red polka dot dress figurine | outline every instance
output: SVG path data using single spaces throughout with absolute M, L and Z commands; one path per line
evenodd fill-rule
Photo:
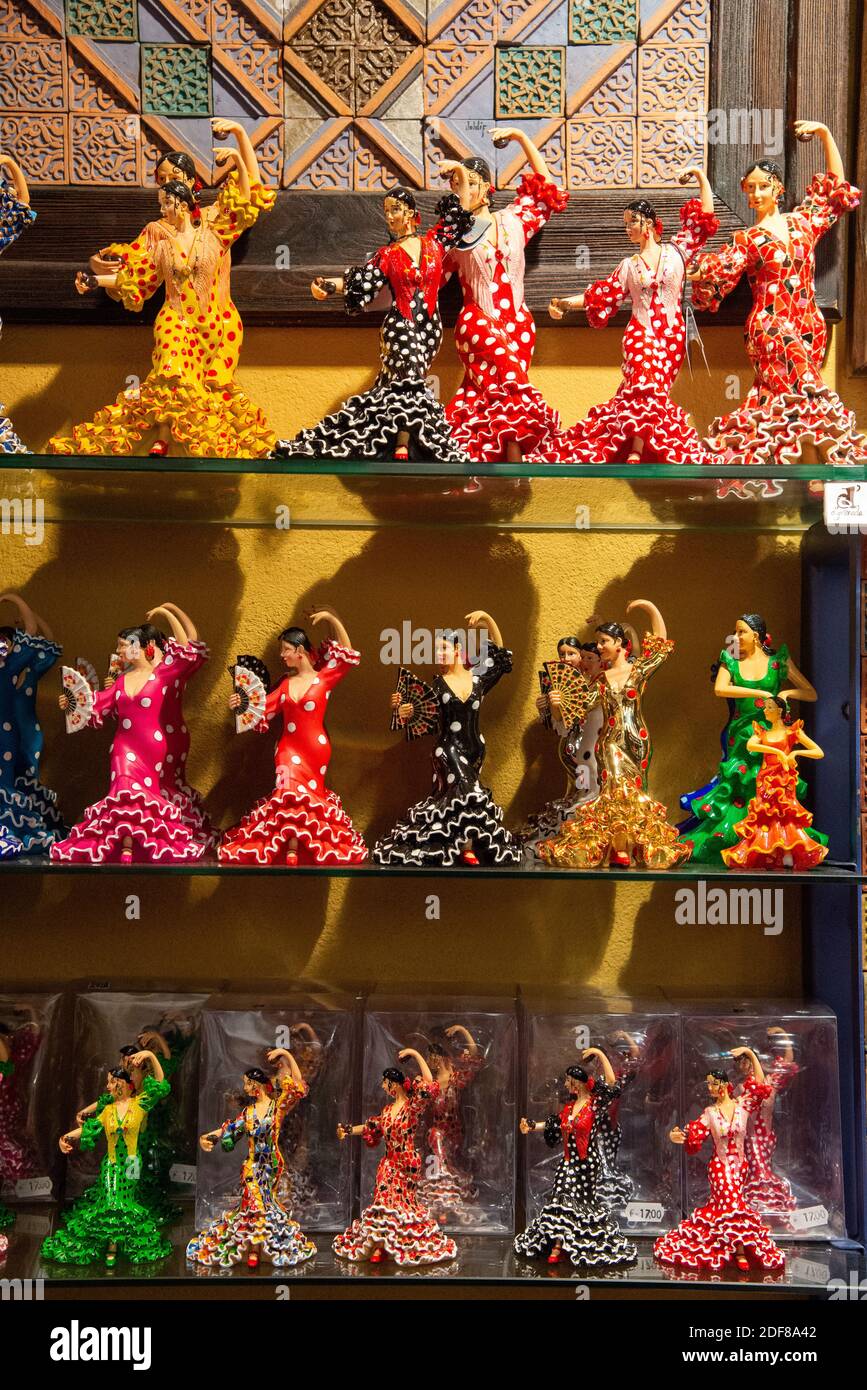
M 355 316 L 387 294 L 391 299 L 380 329 L 380 371 L 371 389 L 346 399 L 339 409 L 312 428 L 301 431 L 294 439 L 279 441 L 274 454 L 291 457 L 423 460 L 463 463 L 470 461 L 452 438 L 442 407 L 427 383 L 428 373 L 443 340 L 438 298 L 444 279 L 443 265 L 445 253 L 474 222 L 454 192 L 440 200 L 436 225 L 422 234 L 415 196 L 408 188 L 392 187 L 384 198 L 383 209 L 391 240 L 360 265 L 348 268 L 342 277 L 318 276 L 311 285 L 312 296 L 320 301 L 341 293 L 346 312 Z
M 463 1223 L 473 1218 L 468 1209 L 478 1191 L 468 1164 L 462 1110 L 463 1094 L 476 1078 L 484 1063 L 484 1056 L 470 1033 L 464 1026 L 455 1024 L 445 1029 L 444 1044 L 433 1040 L 428 1047 L 428 1060 L 438 1087 L 438 1095 L 431 1102 L 425 1119 L 422 1164 L 423 1175 L 419 1185 L 419 1198 L 441 1224 L 451 1221 Z M 460 1053 L 454 1051 L 454 1040 L 462 1044 Z
M 515 1254 L 527 1259 L 547 1258 L 548 1264 L 558 1264 L 564 1253 L 578 1268 L 628 1266 L 637 1260 L 636 1246 L 622 1234 L 599 1190 L 604 1166 L 599 1132 L 608 1107 L 618 1099 L 621 1089 L 608 1059 L 600 1049 L 589 1048 L 582 1055 L 582 1062 L 599 1061 L 604 1080 L 593 1079 L 584 1066 L 569 1066 L 564 1077 L 568 1099 L 559 1113 L 549 1115 L 545 1121 L 520 1120 L 520 1131 L 527 1136 L 540 1131 L 549 1147 L 560 1151 L 552 1187 L 540 1212 L 514 1241 Z
M 58 699 L 70 731 L 101 726 L 109 716 L 117 723 L 110 754 L 110 787 L 107 795 L 87 809 L 81 821 L 73 826 L 67 837 L 52 844 L 51 858 L 60 862 L 183 863 L 202 858 L 205 841 L 189 826 L 188 817 L 167 792 L 166 750 L 175 702 L 174 677 L 186 675 L 188 665 L 195 667 L 197 656 L 179 643 L 172 652 L 165 634 L 149 623 L 121 630 L 116 649 L 116 671 L 108 678 L 105 689 L 94 694 L 78 674 L 64 667 L 64 691 Z
M 267 695 L 268 670 L 256 658 L 240 657 L 234 670 L 236 686 L 229 704 L 237 713 L 237 727 L 267 732 L 273 719 L 280 717 L 283 730 L 275 750 L 276 790 L 258 802 L 240 822 L 226 832 L 217 852 L 223 863 L 297 866 L 301 864 L 359 864 L 367 858 L 367 849 L 335 793 L 325 785 L 332 749 L 325 722 L 331 694 L 346 674 L 360 662 L 360 654 L 352 648 L 345 626 L 331 609 L 323 609 L 310 614 L 310 623 L 327 622 L 335 634 L 315 650 L 305 630 L 290 626 L 280 636 L 281 658 L 288 672 Z
M 458 1254 L 455 1242 L 443 1233 L 437 1221 L 419 1198 L 418 1189 L 422 1163 L 415 1144 L 415 1133 L 429 1106 L 438 1100 L 439 1088 L 425 1059 L 413 1049 L 403 1049 L 398 1059 L 412 1058 L 417 1062 L 421 1075 L 411 1078 L 398 1068 L 385 1068 L 382 1084 L 390 1103 L 363 1125 L 338 1125 L 338 1140 L 359 1136 L 372 1148 L 384 1143 L 386 1149 L 377 1169 L 372 1201 L 350 1227 L 332 1241 L 335 1254 L 341 1259 L 379 1263 L 390 1257 L 399 1265 L 418 1266 L 455 1259 Z
M 755 794 L 749 802 L 745 816 L 733 826 L 738 843 L 720 852 L 726 868 L 775 870 L 784 869 L 805 870 L 818 866 L 828 854 L 826 837 L 811 833 L 812 815 L 798 801 L 797 758 L 820 759 L 825 755 L 816 743 L 805 734 L 802 721 L 791 722 L 786 699 L 779 695 L 765 697 L 763 713 L 768 727 L 756 721 L 747 748 L 754 753 L 762 753 L 762 763 L 757 775 Z
M 263 189 L 253 147 L 240 122 L 214 121 L 215 134 L 234 134 L 240 149 L 216 149 L 215 162 L 232 166 L 213 205 L 200 210 L 197 197 L 199 185 L 191 158 L 179 151 L 163 156 L 157 167 L 160 219 L 149 223 L 131 244 L 114 243 L 91 259 L 91 271 L 78 273 L 75 286 L 82 295 L 102 287 L 128 310 L 138 312 L 163 284 L 166 296 L 155 322 L 151 371 L 139 385 L 131 385 L 90 421 L 75 426 L 70 436 L 51 438 L 47 451 L 62 454 L 131 454 L 144 438 L 151 438 L 150 454 L 164 456 L 176 448 L 193 457 L 265 458 L 275 440 L 269 425 L 234 380 L 244 331 L 230 291 L 231 246 L 274 203 L 274 194 Z
M 624 259 L 607 279 L 597 281 L 577 296 L 552 299 L 549 309 L 552 318 L 561 319 L 566 311 L 585 309 L 590 326 L 604 328 L 626 300 L 632 312 L 623 340 L 623 380 L 613 399 L 592 409 L 587 416 L 537 455 L 541 460 L 583 463 L 631 463 L 698 464 L 706 462 L 706 451 L 684 411 L 672 402 L 669 395 L 682 365 L 687 348 L 687 330 L 684 315 L 684 288 L 688 264 L 720 226 L 713 209 L 713 192 L 701 168 L 685 169 L 680 183 L 695 178 L 702 197 L 688 201 L 680 211 L 681 228 L 667 243 L 662 240 L 662 225 L 652 204 L 643 198 L 628 205 L 623 215 L 625 233 L 636 248 L 635 254 Z
M 773 1243 L 771 1232 L 745 1200 L 744 1187 L 747 1171 L 745 1147 L 749 1118 L 772 1094 L 757 1056 L 748 1048 L 735 1048 L 732 1057 L 746 1056 L 752 1068 L 737 1098 L 725 1070 L 708 1071 L 706 1080 L 711 1102 L 699 1118 L 689 1123 L 685 1130 L 676 1126 L 669 1135 L 673 1143 L 685 1146 L 688 1154 L 697 1154 L 709 1138 L 714 1148 L 708 1166 L 711 1199 L 666 1235 L 655 1240 L 654 1255 L 663 1264 L 693 1273 L 719 1272 L 732 1265 L 745 1274 L 754 1266 L 766 1272 L 781 1272 L 785 1265 L 784 1253 Z
M 626 610 L 645 609 L 652 619 L 652 632 L 644 637 L 640 654 L 633 654 L 632 640 L 619 623 L 605 623 L 597 627 L 598 647 L 604 669 L 594 684 L 584 680 L 583 713 L 599 705 L 602 712 L 601 730 L 596 747 L 599 795 L 581 804 L 553 838 L 539 842 L 535 852 L 545 862 L 559 866 L 584 868 L 640 866 L 666 870 L 688 859 L 690 846 L 678 840 L 677 829 L 668 822 L 666 808 L 648 793 L 648 770 L 652 754 L 650 736 L 642 709 L 642 697 L 648 681 L 674 649 L 658 609 L 646 600 L 635 600 Z
M 746 1170 L 743 1192 L 746 1203 L 761 1215 L 774 1217 L 788 1225 L 788 1215 L 798 1207 L 790 1182 L 774 1169 L 774 1159 L 777 1146 L 777 1135 L 774 1115 L 779 1095 L 791 1085 L 801 1071 L 795 1059 L 791 1036 L 780 1026 L 772 1026 L 767 1029 L 768 1044 L 778 1049 L 765 1076 L 770 1093 L 758 1108 L 750 1112 L 745 1148 Z M 751 1071 L 748 1055 L 739 1058 L 739 1066 Z
M 536 338 L 535 324 L 524 298 L 525 247 L 556 212 L 564 211 L 569 197 L 553 180 L 542 155 L 523 130 L 504 128 L 490 132 L 498 148 L 512 141 L 519 143 L 532 169 L 522 177 L 513 201 L 502 210 L 491 212 L 492 176 L 485 160 L 441 161 L 439 168 L 474 218 L 473 228 L 447 253 L 446 270 L 458 274 L 463 294 L 463 306 L 456 325 L 456 346 L 464 372 L 463 382 L 445 410 L 456 443 L 476 462 L 517 462 L 525 455 L 536 453 L 560 431 L 560 418 L 528 379 Z
M 713 465 L 867 464 L 867 437 L 858 432 L 854 416 L 824 383 L 821 372 L 827 338 L 826 324 L 815 297 L 816 246 L 842 214 L 859 207 L 861 191 L 846 182 L 840 153 L 828 127 L 816 122 L 796 121 L 795 134 L 801 142 L 817 138 L 824 147 L 826 170 L 814 177 L 802 202 L 787 214 L 780 210 L 785 191 L 783 170 L 770 160 L 760 160 L 746 169 L 741 185 L 757 221 L 736 234 L 720 251 L 703 256 L 693 277 L 693 301 L 696 307 L 713 313 L 746 273 L 753 299 L 745 331 L 747 350 L 756 377 L 741 407 L 713 422 L 707 442 Z M 720 479 L 717 495 L 776 497 L 782 491 L 779 479 Z

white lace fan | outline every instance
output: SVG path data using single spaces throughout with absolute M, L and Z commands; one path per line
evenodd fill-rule
M 65 715 L 67 733 L 73 733 L 79 731 L 88 725 L 92 715 L 94 702 L 92 689 L 84 675 L 74 667 L 62 666 L 62 682 L 64 690 L 72 702 Z
M 241 703 L 236 712 L 235 726 L 238 733 L 256 729 L 265 716 L 266 697 L 267 693 L 265 684 L 260 675 L 249 666 L 237 663 L 231 670 L 235 690 L 241 697 Z

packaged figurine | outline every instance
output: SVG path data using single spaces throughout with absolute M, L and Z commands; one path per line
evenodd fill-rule
M 81 295 L 103 288 L 129 311 L 138 312 L 163 284 L 166 296 L 156 319 L 151 370 L 140 385 L 123 390 L 114 403 L 98 411 L 94 419 L 74 427 L 70 436 L 51 438 L 47 451 L 60 454 L 130 454 L 143 439 L 151 437 L 150 454 L 164 456 L 179 446 L 189 457 L 264 458 L 273 444 L 273 431 L 234 381 L 244 331 L 230 292 L 231 246 L 274 203 L 274 194 L 263 189 L 253 146 L 241 122 L 219 119 L 212 122 L 217 137 L 234 136 L 239 148 L 216 148 L 215 163 L 230 166 L 215 203 L 203 210 L 198 203 L 199 184 L 191 157 L 177 150 L 161 156 L 156 168 L 160 219 L 148 223 L 131 243 L 114 243 L 91 258 L 91 270 L 78 272 L 75 286 Z
M 711 187 L 700 167 L 690 167 L 681 174 L 680 183 L 696 179 L 701 197 L 689 200 L 680 211 L 681 228 L 668 243 L 662 240 L 663 226 L 652 203 L 643 198 L 629 203 L 623 213 L 624 231 L 637 250 L 621 262 L 612 274 L 576 296 L 551 299 L 550 317 L 560 320 L 566 312 L 585 308 L 590 326 L 604 328 L 626 299 L 631 304 L 631 317 L 623 338 L 623 380 L 613 399 L 592 409 L 587 416 L 536 455 L 540 460 L 582 463 L 619 462 L 635 463 L 696 464 L 706 462 L 706 451 L 684 411 L 672 402 L 669 395 L 687 352 L 687 327 L 684 317 L 684 287 L 688 265 L 718 228 Z
M 291 440 L 278 441 L 275 455 L 327 458 L 419 459 L 464 463 L 470 461 L 452 439 L 441 405 L 427 385 L 427 376 L 443 339 L 438 299 L 443 280 L 443 257 L 474 222 L 454 192 L 438 203 L 436 225 L 423 234 L 420 230 L 421 216 L 412 190 L 398 186 L 389 188 L 382 206 L 390 240 L 358 266 L 349 267 L 342 277 L 318 276 L 311 285 L 312 296 L 319 301 L 341 293 L 347 314 L 356 315 L 387 293 L 392 297 L 380 330 L 380 371 L 370 390 L 349 397 L 338 410 Z
M 683 1007 L 684 1077 L 689 1111 L 700 1104 L 706 1075 L 711 1071 L 725 1071 L 736 1098 L 752 1088 L 753 1055 L 757 1058 L 765 1076 L 759 1104 L 749 1110 L 743 1140 L 742 1194 L 744 1202 L 772 1230 L 774 1241 L 825 1241 L 846 1236 L 843 1196 L 843 1164 L 836 1017 L 822 1004 L 767 999 L 729 1004 L 713 1000 Z M 703 1165 L 697 1158 L 686 1162 L 688 1206 L 701 1199 L 706 1189 Z
M 554 838 L 538 843 L 537 854 L 546 862 L 564 867 L 629 867 L 634 864 L 649 868 L 668 869 L 689 858 L 689 845 L 678 841 L 676 829 L 668 823 L 666 808 L 648 793 L 647 783 L 652 747 L 641 703 L 646 683 L 674 648 L 657 607 L 645 600 L 634 600 L 626 610 L 644 609 L 651 618 L 652 632 L 643 638 L 641 654 L 635 654 L 623 625 L 613 622 L 600 624 L 596 630 L 603 671 L 593 684 L 585 679 L 578 711 L 580 716 L 598 704 L 602 712 L 602 727 L 596 750 L 600 790 L 597 797 L 582 804 Z
M 360 1136 L 372 1149 L 383 1143 L 385 1152 L 377 1167 L 371 1201 L 346 1231 L 333 1240 L 334 1253 L 341 1259 L 379 1264 L 386 1259 L 410 1266 L 433 1264 L 457 1258 L 456 1243 L 442 1231 L 438 1222 L 419 1196 L 421 1162 L 415 1141 L 416 1131 L 440 1096 L 440 1089 L 425 1058 L 416 1049 L 404 1048 L 397 1053 L 396 1062 L 414 1061 L 420 1074 L 414 1076 L 393 1065 L 382 1070 L 381 1085 L 388 1102 L 363 1124 L 337 1124 L 337 1139 L 341 1141 Z
M 421 1204 L 447 1232 L 466 1234 L 511 1233 L 514 1229 L 515 1145 L 515 1070 L 517 1031 L 514 1000 L 463 991 L 460 996 L 430 993 L 416 985 L 402 995 L 394 993 L 371 994 L 365 1002 L 363 1094 L 374 1094 L 384 1070 L 395 1059 L 403 1039 L 411 1041 L 426 1059 L 438 1091 L 425 1110 L 414 1139 L 420 1165 L 418 1195 Z M 365 1147 L 361 1165 L 362 1190 L 374 1187 L 378 1152 Z
M 36 213 L 30 206 L 30 194 L 24 173 L 15 159 L 8 154 L 0 152 L 0 253 L 6 250 L 36 218 Z M 5 415 L 5 407 L 0 403 L 0 454 L 25 454 L 29 452 L 18 436 L 11 422 Z
M 336 686 L 360 660 L 360 653 L 352 648 L 347 630 L 332 609 L 323 608 L 308 615 L 309 624 L 326 623 L 333 633 L 315 649 L 305 629 L 290 625 L 279 635 L 280 654 L 287 673 L 269 692 L 267 667 L 254 657 L 240 656 L 232 672 L 234 688 L 228 705 L 236 714 L 236 729 L 268 732 L 270 723 L 279 716 L 282 726 L 275 752 L 276 789 L 224 835 L 218 851 L 221 862 L 296 866 L 300 864 L 357 864 L 367 859 L 367 848 L 344 810 L 338 796 L 325 785 L 332 750 L 325 724 L 328 702 Z
M 67 1030 L 63 998 L 60 994 L 20 990 L 0 995 L 0 1231 L 8 1228 L 13 1222 L 16 1203 L 47 1202 L 59 1196 L 62 1163 L 54 1141 L 62 1111 L 66 1073 L 64 1060 L 67 1044 Z
M 462 384 L 445 411 L 456 444 L 473 460 L 488 462 L 519 462 L 523 456 L 537 453 L 560 429 L 560 418 L 531 383 L 528 375 L 535 344 L 536 328 L 524 297 L 525 247 L 555 213 L 565 210 L 569 195 L 557 186 L 540 151 L 522 129 L 498 128 L 489 132 L 498 148 L 515 141 L 526 156 L 532 171 L 523 176 L 513 200 L 502 210 L 491 211 L 494 194 L 491 169 L 483 159 L 474 157 L 459 161 L 440 160 L 439 169 L 474 220 L 472 226 L 447 253 L 445 269 L 459 277 L 464 300 L 455 331 L 456 348 L 464 371 Z
M 433 794 L 410 809 L 392 831 L 377 842 L 372 855 L 377 863 L 443 867 L 454 865 L 519 864 L 521 857 L 520 843 L 502 826 L 502 812 L 478 778 L 486 752 L 479 711 L 485 698 L 502 677 L 512 671 L 512 654 L 503 645 L 501 633 L 490 615 L 481 610 L 468 614 L 465 620 L 471 633 L 484 632 L 479 658 L 472 666 L 467 662 L 467 637 L 448 629 L 437 633 L 435 656 L 438 671 L 432 686 L 401 666 L 396 690 L 391 697 L 392 729 L 403 731 L 408 741 L 429 733 L 437 738 L 433 756 Z
M 732 413 L 714 421 L 707 442 L 712 464 L 777 465 L 818 463 L 824 465 L 867 463 L 867 440 L 838 396 L 825 385 L 821 373 L 827 338 L 827 325 L 816 301 L 816 245 L 842 214 L 860 205 L 860 191 L 846 182 L 840 152 L 827 126 L 799 119 L 793 127 L 799 141 L 820 140 L 827 169 L 814 177 L 803 200 L 788 214 L 781 209 L 786 190 L 783 169 L 772 160 L 760 159 L 745 169 L 741 186 L 757 219 L 753 226 L 739 230 L 721 250 L 704 256 L 690 277 L 695 308 L 714 312 L 746 273 L 753 298 L 744 336 L 756 378 L 743 404 Z M 725 478 L 717 484 L 717 496 L 778 496 L 783 488 L 779 480 Z
M 10 604 L 16 611 L 18 626 L 0 626 L 0 859 L 16 857 L 22 853 L 44 853 L 65 832 L 55 793 L 42 784 L 40 769 L 44 738 L 37 711 L 38 682 L 54 665 L 62 652 L 45 620 L 17 593 L 7 592 L 0 596 L 0 603 Z

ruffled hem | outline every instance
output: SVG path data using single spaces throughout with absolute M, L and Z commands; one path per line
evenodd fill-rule
M 574 1207 L 551 1203 L 544 1207 L 537 1218 L 513 1241 L 516 1254 L 528 1259 L 537 1259 L 550 1253 L 553 1246 L 559 1244 L 575 1266 L 586 1267 L 629 1265 L 637 1260 L 637 1249 L 621 1232 L 604 1207 L 599 1204 Z
M 0 403 L 0 453 L 13 454 L 29 454 L 30 452 L 17 435 L 10 420 L 3 414 L 4 408 Z
M 270 864 L 284 863 L 290 842 L 297 839 L 299 863 L 327 864 L 331 863 L 348 864 L 365 862 L 369 852 L 361 836 L 355 831 L 336 794 L 328 791 L 325 798 L 316 798 L 299 785 L 291 789 L 278 789 L 269 797 L 260 800 L 240 823 L 226 831 L 218 850 L 220 862 Z
M 448 799 L 428 798 L 411 808 L 406 818 L 397 824 L 391 832 L 375 844 L 373 860 L 380 864 L 429 865 L 445 867 L 458 863 L 468 840 L 472 840 L 472 849 L 482 864 L 519 864 L 523 854 L 519 842 L 502 825 L 502 810 L 494 804 L 488 789 L 478 786 Z
M 298 1224 L 278 1209 L 272 1208 L 268 1213 L 233 1209 L 210 1224 L 189 1241 L 185 1256 L 190 1263 L 228 1268 L 241 1262 L 249 1252 L 260 1249 L 263 1257 L 276 1267 L 289 1267 L 298 1265 L 316 1254 L 316 1245 L 303 1234 Z
M 383 1206 L 371 1206 L 341 1235 L 334 1238 L 333 1251 L 339 1258 L 355 1261 L 367 1260 L 374 1249 L 381 1249 L 400 1265 L 418 1265 L 436 1263 L 457 1258 L 457 1248 L 455 1242 L 444 1234 L 429 1214 L 423 1211 L 403 1212 Z
M 538 812 L 531 814 L 516 834 L 523 846 L 526 858 L 535 859 L 538 845 L 543 841 L 555 837 L 564 825 L 575 813 L 580 806 L 592 796 L 599 795 L 597 791 L 592 793 L 578 794 L 557 799 L 548 803 Z
M 125 790 L 100 800 L 87 810 L 82 820 L 72 828 L 67 838 L 52 844 L 50 853 L 52 860 L 63 862 L 80 862 L 101 863 L 120 859 L 124 838 L 131 838 L 133 862 L 185 861 L 200 859 L 205 847 L 194 840 L 177 807 L 167 800 L 150 796 L 141 791 Z
M 569 193 L 556 185 L 542 175 L 535 172 L 525 172 L 521 178 L 516 193 L 516 197 L 530 197 L 546 206 L 550 213 L 563 212 L 569 203 Z
M 392 460 L 399 432 L 404 431 L 410 434 L 410 455 L 429 461 L 467 464 L 472 460 L 457 445 L 449 429 L 443 409 L 422 380 L 404 382 L 388 381 L 348 398 L 338 411 L 328 416 L 312 429 L 302 431 L 292 440 L 278 440 L 274 450 L 274 457 L 352 458 Z
M 747 1178 L 743 1187 L 743 1199 L 747 1205 L 761 1215 L 780 1216 L 787 1216 L 797 1208 L 797 1203 L 788 1180 L 771 1173 L 753 1178 Z
M 498 463 L 504 460 L 508 443 L 517 441 L 524 455 L 537 455 L 553 444 L 562 431 L 559 413 L 545 402 L 538 389 L 530 384 L 492 385 L 481 389 L 466 379 L 445 409 L 446 418 L 456 445 L 473 461 Z
M 595 1189 L 597 1201 L 610 1210 L 616 1210 L 621 1208 L 632 1199 L 635 1190 L 633 1180 L 626 1174 L 619 1171 L 603 1171 L 598 1180 Z
M 735 847 L 721 850 L 721 856 L 726 867 L 748 869 L 784 869 L 807 870 L 820 864 L 828 855 L 828 848 L 804 830 L 792 825 L 775 822 L 770 825 L 755 826 L 742 819 L 735 828 L 736 833 L 745 835 Z
M 87 1204 L 79 1203 L 65 1219 L 62 1228 L 44 1240 L 41 1250 L 43 1258 L 58 1263 L 88 1265 L 104 1258 L 108 1244 L 114 1242 L 118 1250 L 133 1264 L 157 1262 L 171 1253 L 171 1244 L 159 1231 L 150 1213 L 133 1201 L 123 1208 L 107 1208 L 98 1199 Z
M 200 793 L 185 785 L 178 785 L 173 789 L 164 788 L 164 793 L 171 804 L 176 807 L 184 824 L 196 840 L 202 844 L 205 854 L 217 848 L 222 833 L 214 827 L 203 805 Z
M 716 1214 L 709 1208 L 699 1208 L 674 1230 L 654 1242 L 654 1257 L 662 1262 L 695 1270 L 708 1268 L 716 1272 L 733 1263 L 741 1247 L 748 1257 L 764 1269 L 773 1271 L 782 1269 L 785 1264 L 785 1254 L 774 1244 L 770 1233 L 755 1213 L 750 1211 Z
M 237 387 L 212 392 L 188 383 L 170 383 L 152 374 L 145 379 L 138 391 L 122 392 L 114 403 L 97 412 L 92 421 L 76 425 L 70 437 L 56 436 L 49 440 L 46 452 L 60 455 L 83 454 L 128 455 L 145 436 L 163 425 L 168 425 L 173 442 L 184 447 L 190 457 L 266 458 L 274 445 L 274 435 L 263 415 Z
M 420 1203 L 438 1220 L 454 1219 L 465 1224 L 473 1219 L 475 1213 L 466 1211 L 467 1204 L 475 1201 L 478 1195 L 478 1189 L 469 1175 L 452 1171 L 447 1171 L 434 1178 L 427 1178 L 420 1180 L 417 1191 Z
M 666 808 L 645 792 L 618 782 L 609 793 L 605 788 L 599 796 L 579 809 L 574 818 L 566 823 L 557 837 L 539 844 L 537 853 L 546 863 L 578 868 L 595 868 L 607 864 L 617 841 L 625 840 L 627 850 L 633 863 L 651 869 L 668 869 L 690 857 L 689 843 L 678 839 L 677 830 L 668 823 Z
M 0 860 L 15 858 L 24 852 L 24 847 L 22 841 L 8 831 L 0 824 Z
M 584 419 L 562 434 L 538 455 L 537 461 L 573 463 L 626 463 L 635 437 L 644 441 L 640 462 L 675 465 L 704 465 L 710 461 L 707 449 L 700 439 L 684 411 L 662 391 L 645 391 L 624 386 L 610 401 L 592 408 Z
M 740 410 L 714 421 L 705 444 L 711 455 L 703 460 L 712 465 L 789 465 L 798 464 L 842 467 L 867 464 L 867 437 L 858 432 L 856 419 L 835 393 L 824 387 L 811 394 L 794 392 L 775 397 L 754 388 Z M 717 497 L 727 496 L 772 498 L 782 495 L 782 484 L 777 479 L 749 479 L 727 478 L 717 482 Z

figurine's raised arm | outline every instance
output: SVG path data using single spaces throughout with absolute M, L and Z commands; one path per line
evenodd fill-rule
M 765 1084 L 765 1075 L 760 1060 L 754 1051 L 747 1047 L 738 1047 L 730 1050 L 732 1057 L 746 1056 L 750 1061 L 754 1080 L 760 1085 Z
M 465 620 L 471 628 L 477 628 L 486 627 L 495 645 L 499 647 L 504 647 L 502 635 L 496 623 L 490 614 L 483 610 L 474 610 L 465 616 Z
M 653 636 L 665 640 L 667 639 L 666 627 L 660 612 L 656 606 L 648 600 L 638 599 L 630 602 L 627 606 L 627 612 L 631 612 L 636 609 L 640 609 L 646 612 L 651 622 L 651 629 Z
M 551 174 L 545 158 L 529 136 L 519 128 L 505 127 L 496 127 L 488 132 L 490 137 L 498 147 L 509 142 L 514 142 L 519 144 L 532 170 L 548 183 L 558 186 Z
M 595 1048 L 589 1048 L 584 1051 L 582 1055 L 582 1061 L 587 1061 L 595 1058 L 598 1062 L 602 1071 L 604 1079 L 607 1085 L 612 1086 L 616 1085 L 616 1076 L 610 1061 L 606 1054 L 601 1049 Z
M 327 606 L 309 612 L 308 621 L 312 624 L 324 622 L 329 624 L 336 640 L 340 645 L 351 650 L 352 644 L 346 628 L 334 610 Z
M 426 1060 L 417 1050 L 410 1048 L 404 1048 L 398 1054 L 398 1059 L 401 1061 L 411 1057 L 417 1062 L 422 1078 L 427 1082 L 433 1082 L 433 1076 L 430 1068 Z
M 794 124 L 794 130 L 797 139 L 802 142 L 809 142 L 816 136 L 822 143 L 825 156 L 826 172 L 844 182 L 845 173 L 841 154 L 834 138 L 827 126 L 822 123 L 803 120 L 796 120 Z

